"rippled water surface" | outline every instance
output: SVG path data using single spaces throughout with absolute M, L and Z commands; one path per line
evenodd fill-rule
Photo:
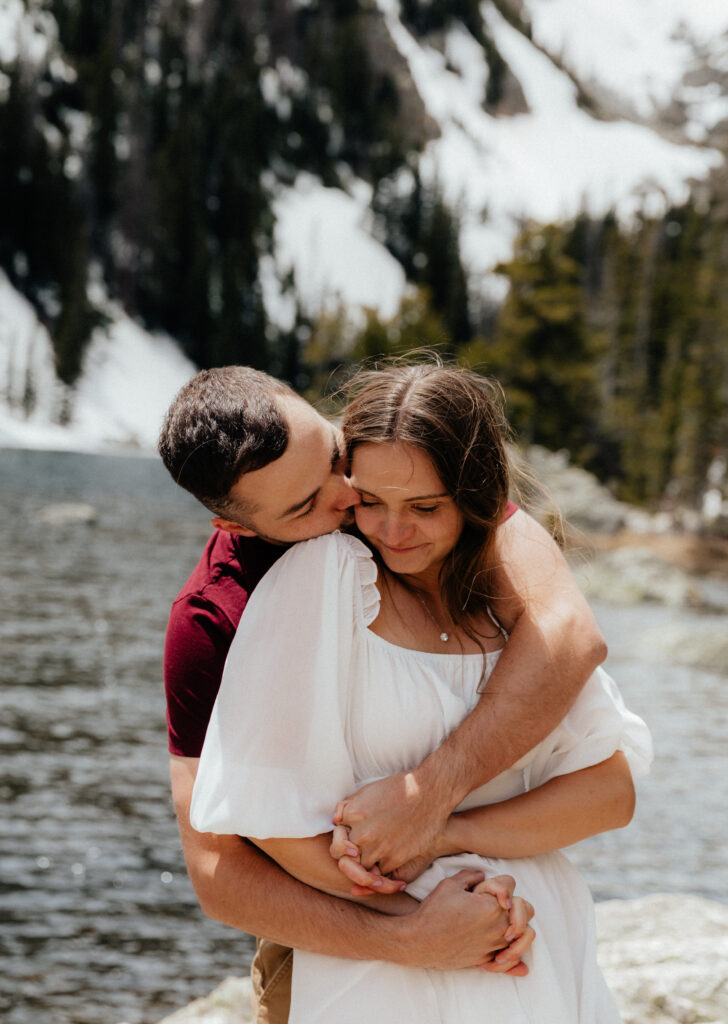
M 210 988 L 227 974 L 239 972 L 251 959 L 252 939 L 204 919 L 185 874 L 169 793 L 160 653 L 169 605 L 194 564 L 208 532 L 204 510 L 171 483 L 155 460 L 0 450 L 0 671 L 2 681 L 0 791 L 6 812 L 0 837 L 0 1015 L 9 1024 L 51 1020 L 56 1024 L 103 1024 L 152 1022 Z M 610 666 L 631 706 L 650 720 L 659 757 L 652 775 L 641 784 L 638 814 L 629 830 L 592 839 L 571 852 L 599 898 L 681 889 L 725 900 L 725 808 L 728 798 L 724 749 L 728 711 L 725 678 L 691 669 L 636 660 L 632 654 L 642 631 L 685 621 L 687 613 L 646 606 L 635 609 L 597 608 L 611 647 Z M 68 501 L 89 503 L 98 511 L 95 524 L 45 525 L 38 519 L 46 505 Z M 713 588 L 725 596 L 728 588 L 719 582 Z

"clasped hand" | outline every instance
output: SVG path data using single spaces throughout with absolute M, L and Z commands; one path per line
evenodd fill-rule
M 370 784 L 336 806 L 330 852 L 342 873 L 351 883 L 351 894 L 360 897 L 375 894 L 385 895 L 400 892 L 438 857 L 447 852 L 441 845 L 450 808 L 443 808 L 431 791 L 426 800 L 413 773 L 402 773 Z M 529 902 L 514 896 L 515 882 L 510 876 L 499 876 L 478 882 L 470 889 L 473 893 L 495 899 L 508 915 L 508 924 L 503 937 L 503 946 L 483 968 L 492 972 L 523 976 L 528 970 L 521 958 L 533 941 L 535 933 L 529 924 L 534 912 Z

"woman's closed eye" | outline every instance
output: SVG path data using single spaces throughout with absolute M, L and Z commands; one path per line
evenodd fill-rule
M 410 510 L 419 513 L 427 515 L 436 512 L 441 508 L 441 504 L 435 504 L 433 505 L 414 505 L 410 506 Z M 364 508 L 374 507 L 380 504 L 379 501 L 370 497 L 364 497 L 363 494 L 360 498 L 360 506 Z

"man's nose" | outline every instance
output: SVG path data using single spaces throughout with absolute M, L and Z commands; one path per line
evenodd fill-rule
M 348 477 L 342 475 L 339 479 L 338 484 L 338 490 L 336 496 L 336 508 L 342 511 L 360 504 L 360 497 L 359 493 L 352 485 Z

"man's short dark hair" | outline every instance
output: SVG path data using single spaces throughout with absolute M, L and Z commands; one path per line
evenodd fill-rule
M 166 467 L 176 482 L 191 493 L 215 514 L 225 517 L 233 511 L 242 512 L 229 497 L 229 492 L 242 474 L 259 469 L 278 459 L 286 451 L 289 435 L 288 426 L 279 406 L 281 397 L 297 397 L 289 386 L 264 373 L 242 365 L 202 370 L 181 389 L 167 412 L 158 443 L 158 450 Z

